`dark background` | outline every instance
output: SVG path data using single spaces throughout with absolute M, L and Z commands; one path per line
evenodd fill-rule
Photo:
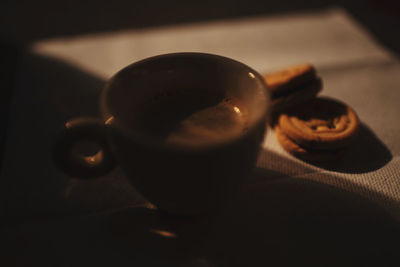
M 140 1 L 134 0 L 116 0 L 112 1 L 98 0 L 81 1 L 77 0 L 61 1 L 39 0 L 33 1 L 19 0 L 15 1 L 3 0 L 0 6 L 0 36 L 7 41 L 24 44 L 37 40 L 51 37 L 75 35 L 88 33 L 157 26 L 209 20 L 276 14 L 309 10 L 316 10 L 336 6 L 343 7 L 378 38 L 383 44 L 393 50 L 398 51 L 400 44 L 398 29 L 400 25 L 399 11 L 400 7 L 399 1 L 393 0 L 307 0 L 303 1 L 291 0 L 255 0 L 239 1 L 235 0 L 191 1 L 171 0 L 167 1 L 155 0 Z
M 84 34 L 116 31 L 126 29 L 136 29 L 186 23 L 256 16 L 272 15 L 276 16 L 305 11 L 319 10 L 335 6 L 344 8 L 375 37 L 378 42 L 397 56 L 400 51 L 400 37 L 399 33 L 400 23 L 400 1 L 392 0 L 356 0 L 352 1 L 314 0 L 297 1 L 293 0 L 260 1 L 250 0 L 179 1 L 175 0 L 166 1 L 158 0 L 137 1 L 117 0 L 82 1 L 76 0 L 62 1 L 40 0 L 35 1 L 21 0 L 14 1 L 4 0 L 0 4 L 0 47 L 1 51 L 0 70 L 1 87 L 0 108 L 1 119 L 0 130 L 0 156 L 6 142 L 7 123 L 10 103 L 13 97 L 14 77 L 18 67 L 18 57 L 29 44 L 39 40 L 56 37 L 80 35 Z M 275 211 L 276 215 L 259 222 L 260 228 L 265 227 L 264 223 L 269 222 L 269 218 L 283 217 L 283 221 L 291 223 L 290 217 L 293 213 L 292 200 L 293 195 L 305 196 L 305 201 L 296 204 L 297 212 L 305 210 L 312 215 L 315 211 L 310 209 L 315 200 L 311 193 L 322 192 L 320 198 L 326 200 L 322 215 L 323 222 L 308 222 L 314 216 L 300 216 L 293 226 L 294 232 L 300 235 L 309 232 L 311 226 L 318 225 L 314 236 L 299 237 L 295 240 L 309 240 L 305 245 L 300 242 L 301 251 L 294 250 L 287 252 L 288 256 L 294 251 L 299 255 L 307 255 L 308 252 L 320 247 L 319 232 L 326 234 L 325 229 L 337 229 L 329 234 L 328 239 L 335 242 L 324 242 L 331 248 L 343 246 L 356 248 L 356 255 L 367 263 L 375 249 L 393 249 L 391 241 L 398 241 L 398 233 L 394 235 L 391 227 L 386 228 L 382 227 L 393 223 L 391 219 L 379 209 L 348 196 L 332 198 L 342 192 L 331 192 L 332 188 L 295 181 L 294 184 L 290 184 L 291 195 L 286 196 L 278 193 L 285 191 L 278 188 L 284 182 L 278 182 L 269 190 L 278 194 L 278 199 L 289 207 L 286 214 L 281 215 L 281 207 Z M 73 240 L 60 249 L 56 247 L 52 248 L 56 252 L 63 249 L 70 250 L 69 244 L 74 242 L 83 232 L 93 227 L 84 228 L 81 221 L 75 222 L 75 229 L 69 221 L 51 226 L 49 233 L 63 233 L 66 225 L 72 230 L 65 232 L 66 240 Z M 29 243 L 25 250 L 34 255 L 37 240 L 43 240 L 44 247 L 52 247 L 39 231 L 22 239 Z M 74 252 L 96 244 L 78 244 Z M 360 211 L 355 218 L 346 216 L 356 210 Z M 44 224 L 40 229 L 44 233 L 48 225 Z M 372 245 L 386 244 L 383 247 L 376 248 Z M 262 194 L 263 197 L 273 197 L 273 194 Z M 255 225 L 251 225 L 247 231 L 252 231 Z M 338 218 L 336 222 L 331 222 L 332 218 Z M 251 241 L 247 235 L 245 241 Z M 94 255 L 97 249 L 91 249 Z M 367 230 L 371 235 L 365 236 Z M 385 255 L 384 251 L 377 256 Z M 49 253 L 50 258 L 55 256 Z M 4 161 L 0 158 L 0 164 Z M 126 229 L 122 229 L 125 235 Z M 351 239 L 353 243 L 346 241 Z M 384 264 L 379 266 L 390 266 Z M 71 233 L 72 238 L 68 239 Z

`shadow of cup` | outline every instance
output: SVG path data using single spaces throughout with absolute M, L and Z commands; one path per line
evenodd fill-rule
M 228 266 L 374 266 L 387 266 L 396 261 L 396 254 L 395 243 L 400 236 L 399 225 L 392 216 L 379 206 L 360 196 L 331 186 L 304 179 L 291 179 L 288 177 L 259 184 L 245 189 L 242 195 L 238 196 L 225 211 L 217 222 L 214 232 L 216 237 L 214 243 L 217 251 L 214 255 L 222 262 L 229 262 Z
M 124 210 L 109 217 L 107 228 L 109 240 L 125 252 L 134 249 L 141 249 L 153 257 L 178 263 L 182 266 L 269 266 L 333 266 L 392 266 L 389 264 L 396 261 L 396 249 L 394 245 L 400 236 L 399 224 L 383 209 L 365 198 L 331 186 L 307 180 L 285 177 L 281 179 L 271 180 L 244 188 L 218 215 L 210 217 L 181 217 L 147 209 L 136 209 Z

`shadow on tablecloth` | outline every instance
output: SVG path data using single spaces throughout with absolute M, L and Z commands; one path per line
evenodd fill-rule
M 255 185 L 249 185 L 216 216 L 195 218 L 169 215 L 144 207 L 133 207 L 94 216 L 73 217 L 8 228 L 5 237 L 7 256 L 9 260 L 15 260 L 17 266 L 61 263 L 76 266 L 125 266 L 129 264 L 133 266 L 292 266 L 398 266 L 399 262 L 395 245 L 400 237 L 399 224 L 383 209 L 362 197 L 328 185 L 304 179 L 293 179 L 287 176 L 268 181 L 269 177 L 264 177 L 265 182 Z
M 320 183 L 333 186 L 339 189 L 347 191 L 371 200 L 383 207 L 392 214 L 400 219 L 400 213 L 398 199 L 394 198 L 397 196 L 396 191 L 390 189 L 386 183 L 388 183 L 385 179 L 381 179 L 382 172 L 373 172 L 356 174 L 327 171 L 324 169 L 297 159 L 288 157 L 271 150 L 264 150 L 260 152 L 258 164 L 253 174 L 250 178 L 249 184 L 257 185 L 257 184 L 280 179 L 283 177 L 290 177 L 293 179 L 306 179 Z M 385 171 L 390 173 L 390 167 Z M 349 163 L 355 162 L 353 158 Z

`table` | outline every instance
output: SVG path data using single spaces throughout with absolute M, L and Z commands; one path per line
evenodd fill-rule
M 132 256 L 112 249 L 100 239 L 95 242 L 91 238 L 102 229 L 104 221 L 117 210 L 146 205 L 145 199 L 131 187 L 119 169 L 100 179 L 92 181 L 81 181 L 70 179 L 54 168 L 49 151 L 59 126 L 67 119 L 83 115 L 98 116 L 97 99 L 106 79 L 129 63 L 157 54 L 181 51 L 194 51 L 220 54 L 241 61 L 262 73 L 298 63 L 309 62 L 315 65 L 324 82 L 322 94 L 339 99 L 356 109 L 362 123 L 362 133 L 355 146 L 340 162 L 328 167 L 315 166 L 301 161 L 286 153 L 276 141 L 273 130 L 269 129 L 258 162 L 255 175 L 249 178 L 249 188 L 255 189 L 262 199 L 266 194 L 287 188 L 278 186 L 282 181 L 290 180 L 289 192 L 301 190 L 302 200 L 307 199 L 308 193 L 312 195 L 314 186 L 331 185 L 327 192 L 333 188 L 344 190 L 369 199 L 396 221 L 400 218 L 400 143 L 397 138 L 400 128 L 398 121 L 400 93 L 400 65 L 395 56 L 381 46 L 355 21 L 343 9 L 334 8 L 316 12 L 220 21 L 98 34 L 46 40 L 35 43 L 20 58 L 17 84 L 10 110 L 9 128 L 2 173 L 1 201 L 5 207 L 4 217 L 12 223 L 6 229 L 6 240 L 13 244 L 12 255 L 24 252 L 35 262 L 65 261 L 75 266 L 87 264 L 100 252 L 108 251 L 95 261 L 99 266 L 114 263 L 121 266 L 132 261 Z M 158 264 L 157 257 L 150 261 L 151 253 L 145 249 L 138 254 L 135 262 Z M 139 208 L 131 214 L 145 218 L 140 226 L 156 219 L 150 211 Z M 198 257 L 190 266 L 214 266 Z M 29 249 L 21 249 L 21 240 L 29 244 Z M 381 213 L 377 207 L 369 218 Z M 65 252 L 75 245 L 72 256 Z M 287 195 L 280 195 L 276 198 L 288 200 Z M 47 251 L 53 251 L 54 255 L 47 258 Z M 81 252 L 88 246 L 93 246 L 86 253 Z M 285 212 L 287 219 L 294 214 Z

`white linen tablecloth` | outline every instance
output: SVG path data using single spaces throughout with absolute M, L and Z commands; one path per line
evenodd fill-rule
M 270 174 L 262 179 L 256 179 L 254 183 L 261 185 L 274 177 L 285 176 L 308 179 L 329 184 L 360 194 L 377 202 L 397 217 L 400 217 L 400 142 L 397 137 L 400 130 L 398 119 L 400 112 L 400 65 L 397 59 L 380 45 L 342 9 L 333 8 L 324 11 L 211 22 L 89 35 L 45 40 L 36 43 L 21 56 L 17 78 L 17 85 L 11 107 L 7 142 L 2 173 L 1 202 L 5 204 L 7 216 L 22 217 L 82 214 L 118 208 L 145 202 L 134 190 L 119 169 L 101 179 L 92 181 L 79 181 L 68 178 L 54 168 L 49 151 L 57 130 L 64 121 L 77 116 L 98 114 L 97 99 L 105 80 L 121 68 L 135 61 L 158 54 L 181 51 L 195 51 L 219 54 L 239 60 L 263 73 L 298 63 L 309 62 L 315 65 L 324 82 L 323 95 L 334 97 L 352 106 L 357 112 L 362 122 L 363 134 L 356 146 L 342 162 L 333 167 L 325 168 L 311 165 L 294 158 L 283 150 L 276 141 L 273 131 L 269 129 L 258 164 L 259 168 L 268 170 Z

